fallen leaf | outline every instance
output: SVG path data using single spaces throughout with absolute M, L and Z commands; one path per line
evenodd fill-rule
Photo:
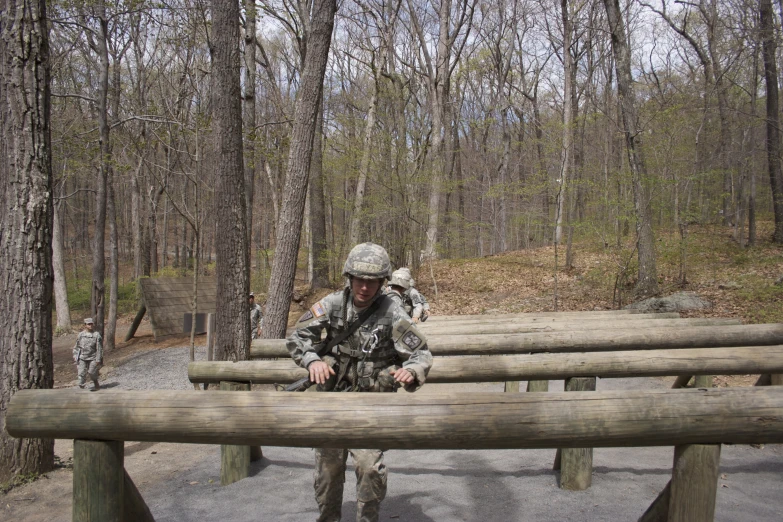
M 725 473 L 721 475 L 721 479 L 726 479 L 727 477 L 727 473 L 726 475 Z
M 193 481 L 188 484 L 192 485 L 196 485 L 200 483 L 197 481 Z

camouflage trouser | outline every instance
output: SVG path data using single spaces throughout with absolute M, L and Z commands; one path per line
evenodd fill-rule
M 79 359 L 77 368 L 78 382 L 80 386 L 85 384 L 85 378 L 88 374 L 92 381 L 97 384 L 98 382 L 99 366 L 96 360 L 85 360 Z
M 315 449 L 315 493 L 320 512 L 317 522 L 340 522 L 347 456 L 350 451 L 354 463 L 357 480 L 357 522 L 377 522 L 379 517 L 379 504 L 385 498 L 387 485 L 387 471 L 383 461 L 383 451 L 363 449 L 357 450 L 333 449 Z

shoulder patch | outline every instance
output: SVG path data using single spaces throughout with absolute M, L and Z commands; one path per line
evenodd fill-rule
M 301 316 L 298 320 L 297 322 L 299 323 L 307 321 L 313 318 L 314 317 L 312 311 L 309 310 Z
M 320 317 L 324 315 L 326 313 L 320 301 L 319 301 L 311 307 L 310 312 L 312 312 L 313 316 L 316 317 Z
M 422 344 L 422 340 L 414 331 L 410 330 L 403 335 L 401 339 L 402 343 L 406 345 L 410 350 L 416 350 Z

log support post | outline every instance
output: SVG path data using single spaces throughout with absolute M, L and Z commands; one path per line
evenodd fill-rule
M 124 467 L 124 441 L 115 441 L 74 440 L 73 473 L 73 501 L 72 518 L 73 522 L 123 522 L 123 497 L 125 476 Z
M 580 491 L 590 487 L 592 479 L 593 448 L 567 448 L 559 450 L 560 464 L 559 468 L 561 472 L 560 481 L 561 489 Z M 595 391 L 597 378 L 593 377 L 574 377 L 565 380 L 565 391 Z
M 770 377 L 770 385 L 775 386 L 779 385 L 783 385 L 783 374 L 771 374 Z
M 677 377 L 673 385 L 672 384 L 672 389 L 686 388 L 692 377 L 691 375 L 682 375 Z
M 712 522 L 714 518 L 719 470 L 721 445 L 707 445 L 690 444 L 675 446 L 668 515 L 668 522 Z
M 504 392 L 509 393 L 518 393 L 520 389 L 520 385 L 519 381 L 506 381 L 504 385 Z
M 124 522 L 154 522 L 154 518 L 152 514 L 126 470 L 124 473 L 124 505 L 123 510 L 124 518 Z
M 694 388 L 703 388 L 708 389 L 712 388 L 712 383 L 713 379 L 711 375 L 695 375 L 694 378 Z
M 548 388 L 549 380 L 532 380 L 528 381 L 527 388 L 527 392 L 547 392 Z
M 221 445 L 221 466 L 220 479 L 223 486 L 231 484 L 249 476 L 249 467 L 251 461 L 260 460 L 263 456 L 261 446 Z M 221 381 L 220 386 L 220 391 L 250 391 L 250 383 Z
M 142 304 L 135 317 L 124 339 L 124 342 L 128 342 L 129 340 L 133 338 L 146 312 L 146 305 Z

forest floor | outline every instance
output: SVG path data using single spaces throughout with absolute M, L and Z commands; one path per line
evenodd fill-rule
M 636 520 L 666 482 L 671 466 L 671 448 L 597 449 L 593 488 L 580 494 L 560 491 L 548 451 L 393 452 L 392 476 L 401 472 L 404 478 L 390 480 L 389 498 L 384 504 L 382 519 L 421 521 L 439 520 Z M 633 260 L 628 248 L 578 246 L 571 269 L 562 269 L 564 253 L 560 252 L 556 279 L 554 247 L 537 248 L 471 259 L 443 260 L 419 268 L 416 286 L 428 297 L 433 315 L 617 309 L 631 301 Z M 158 520 L 186 521 L 196 518 L 234 520 L 314 520 L 315 506 L 311 489 L 311 452 L 289 448 L 265 448 L 265 458 L 255 466 L 252 477 L 226 488 L 219 488 L 219 451 L 214 446 L 143 443 L 126 443 L 126 467 Z M 776 283 L 783 274 L 783 248 L 762 240 L 752 250 L 736 247 L 725 228 L 694 229 L 685 245 L 678 237 L 660 237 L 658 271 L 662 295 L 691 290 L 714 305 L 709 309 L 682 313 L 684 317 L 735 317 L 747 323 L 783 322 L 783 285 Z M 783 520 L 783 503 L 774 487 L 783 479 L 783 446 L 769 445 L 765 447 L 725 446 L 716 520 Z M 192 389 L 186 374 L 188 335 L 155 341 L 147 319 L 130 342 L 122 341 L 133 316 L 119 319 L 115 351 L 106 354 L 101 374 L 106 394 L 116 389 L 154 389 L 158 387 Z M 57 469 L 0 495 L 0 519 L 26 521 L 70 520 L 72 477 L 72 441 L 56 441 Z M 76 376 L 71 351 L 77 334 L 70 333 L 56 337 L 53 344 L 55 388 L 73 388 Z M 655 388 L 668 387 L 673 379 L 602 379 L 600 389 L 645 386 Z M 292 322 L 328 290 L 311 293 L 304 287 L 296 287 L 302 304 L 292 303 L 290 315 Z M 716 376 L 714 386 L 748 386 L 757 376 Z M 351 476 L 346 485 L 346 513 L 354 509 Z M 503 390 L 492 383 L 468 386 L 478 392 Z M 196 345 L 204 345 L 204 335 L 196 337 Z M 563 389 L 554 380 L 549 390 Z

